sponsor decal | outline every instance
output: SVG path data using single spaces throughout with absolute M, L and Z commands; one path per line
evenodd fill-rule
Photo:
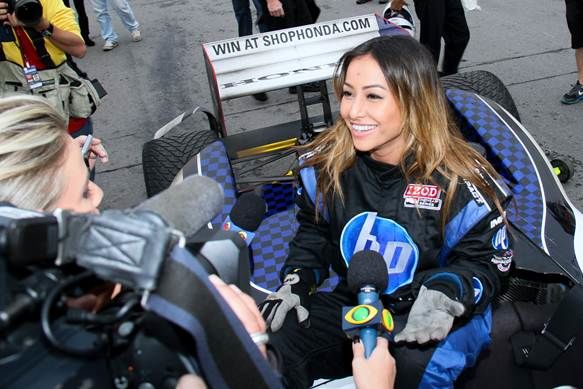
M 474 304 L 477 304 L 481 299 L 483 294 L 483 290 L 484 290 L 482 282 L 476 277 L 472 277 L 472 284 L 474 291 Z
M 209 54 L 216 59 L 233 54 L 241 54 L 265 48 L 275 48 L 290 44 L 297 44 L 303 41 L 327 39 L 335 35 L 351 35 L 359 32 L 378 31 L 378 26 L 374 17 L 358 17 L 348 19 L 302 26 L 297 28 L 281 30 L 263 34 L 259 36 L 251 36 L 211 43 L 205 46 L 209 47 Z
M 494 228 L 503 222 L 503 217 L 502 215 L 490 221 L 490 229 L 492 229 Z
M 492 247 L 497 250 L 505 250 L 509 248 L 509 242 L 507 230 L 506 226 L 504 225 L 496 232 L 492 238 Z
M 242 229 L 233 223 L 231 221 L 230 216 L 227 216 L 227 217 L 222 226 L 223 231 L 232 231 L 238 233 L 241 238 L 246 242 L 247 246 L 249 246 L 255 235 L 255 233 L 253 232 L 247 231 Z
M 408 208 L 420 208 L 432 210 L 440 210 L 442 205 L 441 194 L 441 189 L 437 186 L 433 185 L 415 184 L 408 184 L 403 196 L 404 200 L 404 206 Z
M 220 85 L 221 89 L 227 89 L 239 86 L 253 84 L 259 82 L 277 79 L 284 78 L 298 74 L 302 73 L 306 73 L 320 71 L 324 69 L 335 69 L 336 65 L 336 62 L 322 65 L 317 65 L 310 67 L 306 67 L 304 68 L 264 75 L 257 77 L 253 77 L 241 80 L 234 82 L 227 82 Z
M 486 203 L 483 197 L 477 188 L 470 181 L 466 180 L 464 180 L 466 186 L 470 192 L 475 201 L 478 205 L 482 205 Z
M 419 260 L 419 249 L 405 229 L 393 220 L 377 216 L 377 212 L 362 212 L 354 217 L 344 226 L 340 240 L 341 253 L 346 264 L 348 267 L 352 256 L 356 252 L 364 250 L 372 250 L 381 254 L 386 262 L 387 268 L 388 285 L 385 294 L 393 293 L 400 287 L 411 283 Z
M 492 256 L 491 262 L 497 266 L 498 270 L 502 272 L 506 272 L 510 269 L 512 260 L 513 258 L 513 251 L 511 250 L 506 250 L 500 256 L 496 255 Z

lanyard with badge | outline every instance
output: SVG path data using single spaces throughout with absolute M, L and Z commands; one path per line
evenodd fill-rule
M 24 51 L 22 43 L 20 39 L 20 35 L 18 32 L 15 34 L 18 44 L 19 50 L 22 56 L 23 66 L 23 74 L 27 82 L 28 87 L 31 91 L 35 89 L 39 88 L 43 86 L 43 82 L 39 73 L 36 66 L 31 64 L 25 51 Z M 23 32 L 25 30 L 20 30 Z

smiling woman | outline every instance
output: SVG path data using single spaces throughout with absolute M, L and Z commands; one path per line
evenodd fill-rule
M 74 139 L 68 135 L 65 121 L 44 99 L 23 95 L 9 97 L 0 99 L 0 200 L 9 202 L 18 207 L 46 211 L 62 208 L 78 212 L 96 212 L 103 196 L 102 190 L 88 179 L 88 169 L 83 160 L 80 147 L 86 139 L 84 136 Z M 107 162 L 107 154 L 98 139 L 93 139 L 90 147 L 92 159 L 98 158 Z
M 384 78 L 382 71 L 377 62 L 371 55 L 365 55 L 353 60 L 352 65 L 348 68 L 343 88 L 340 113 L 350 131 L 355 150 L 366 152 L 370 152 L 372 157 L 376 160 L 395 165 L 399 163 L 405 147 L 405 139 L 402 133 L 402 120 L 401 111 L 398 103 Z
M 467 144 L 454 123 L 430 53 L 410 36 L 392 36 L 372 39 L 345 53 L 339 61 L 333 86 L 340 104 L 340 119 L 303 149 L 300 194 L 297 199 L 299 228 L 289 247 L 289 253 L 281 272 L 283 285 L 260 305 L 270 331 L 270 341 L 283 355 L 283 371 L 289 387 L 308 387 L 316 378 L 338 378 L 350 374 L 351 347 L 342 328 L 342 308 L 356 304 L 358 292 L 348 287 L 346 276 L 354 254 L 362 250 L 375 250 L 382 256 L 386 265 L 387 288 L 379 292 L 384 307 L 393 313 L 395 335 L 391 337 L 390 350 L 396 360 L 396 388 L 429 387 L 450 387 L 464 368 L 473 364 L 490 339 L 491 303 L 509 272 L 513 256 L 511 236 L 507 232 L 504 210 L 510 200 L 509 192 L 489 163 Z M 362 373 L 355 364 L 355 381 L 364 378 L 385 378 L 391 361 L 385 358 L 383 362 Z M 332 292 L 314 292 L 327 276 L 331 267 L 341 280 Z

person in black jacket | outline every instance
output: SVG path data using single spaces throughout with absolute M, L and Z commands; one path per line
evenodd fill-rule
M 260 0 L 262 5 L 263 10 L 262 15 L 257 23 L 261 23 L 266 29 L 266 31 L 275 31 L 283 29 L 297 27 L 315 23 L 320 15 L 320 9 L 314 0 Z M 320 85 L 316 82 L 303 84 L 303 90 L 306 92 L 320 92 Z M 293 94 L 297 93 L 296 85 L 289 88 L 289 92 Z
M 491 303 L 509 272 L 513 257 L 512 245 L 504 210 L 510 199 L 509 191 L 489 163 L 462 138 L 452 118 L 430 53 L 411 37 L 393 36 L 373 39 L 346 53 L 339 62 L 334 83 L 340 106 L 340 117 L 335 125 L 312 142 L 302 160 L 300 195 L 297 200 L 299 228 L 289 247 L 289 254 L 281 271 L 282 286 L 259 305 L 271 333 L 270 340 L 283 356 L 283 373 L 289 387 L 309 387 L 315 378 L 336 378 L 350 375 L 351 345 L 341 327 L 342 306 L 356 306 L 356 294 L 347 288 L 346 277 L 352 255 L 361 250 L 375 250 L 382 254 L 387 266 L 388 287 L 382 294 L 382 302 L 393 314 L 395 321 L 391 350 L 397 365 L 396 388 L 431 387 L 449 387 L 465 367 L 474 364 L 481 350 L 490 342 Z M 333 292 L 314 292 L 328 275 L 330 267 L 341 278 Z
M 457 73 L 460 62 L 470 39 L 470 31 L 466 20 L 465 13 L 461 0 L 414 0 L 415 10 L 420 22 L 420 32 L 419 41 L 429 49 L 433 56 L 436 65 L 439 63 L 442 38 L 444 42 L 444 51 L 442 65 L 441 75 L 448 75 Z M 405 3 L 405 0 L 392 0 L 390 5 L 392 10 L 400 10 Z
M 84 41 L 87 46 L 95 46 L 95 42 L 90 38 L 89 25 L 88 17 L 85 9 L 84 0 L 73 0 L 77 13 L 78 21 L 82 36 Z M 67 7 L 71 8 L 70 4 L 70 0 L 62 0 Z
M 314 0 L 261 0 L 263 7 L 263 12 L 259 22 L 264 23 L 268 31 L 273 31 L 315 23 L 319 16 L 320 10 Z

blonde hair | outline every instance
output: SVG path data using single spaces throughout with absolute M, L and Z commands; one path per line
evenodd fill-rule
M 499 176 L 489 163 L 464 140 L 453 119 L 431 55 L 424 47 L 412 38 L 407 36 L 391 36 L 371 39 L 344 54 L 336 68 L 334 82 L 334 89 L 339 102 L 342 98 L 343 87 L 349 64 L 356 58 L 368 55 L 372 56 L 381 68 L 388 86 L 398 102 L 403 120 L 401 132 L 405 140 L 405 150 L 400 162 L 400 167 L 407 181 L 409 177 L 426 182 L 433 182 L 433 173 L 438 172 L 449 181 L 448 187 L 443 189 L 447 194 L 444 202 L 442 224 L 446 221 L 460 178 L 468 180 L 489 197 L 501 212 L 501 205 L 493 190 L 481 174 L 480 169 L 495 178 Z M 336 194 L 344 202 L 344 194 L 341 187 L 341 176 L 344 171 L 353 165 L 356 159 L 356 153 L 349 130 L 341 116 L 333 126 L 304 148 L 319 151 L 305 164 L 317 167 L 318 173 L 317 195 L 324 203 L 331 200 Z
M 18 95 L 0 99 L 0 200 L 9 202 L 18 207 L 39 210 L 52 210 L 53 205 L 59 197 L 64 187 L 64 183 L 59 171 L 65 159 L 67 140 L 66 122 L 48 102 L 41 98 L 27 95 Z

